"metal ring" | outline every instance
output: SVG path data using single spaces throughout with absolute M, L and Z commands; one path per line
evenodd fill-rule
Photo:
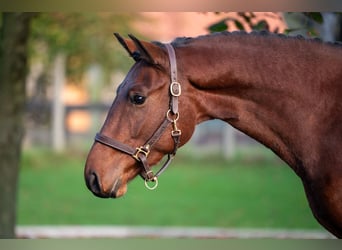
M 178 121 L 179 117 L 179 112 L 178 112 L 175 114 L 173 115 L 177 116 L 173 119 L 171 119 L 170 114 L 171 110 L 170 108 L 167 112 L 166 116 L 167 118 L 170 122 L 174 122 Z
M 152 186 L 149 186 L 148 184 L 149 180 L 145 179 L 145 186 L 148 190 L 152 190 L 156 189 L 158 185 L 158 181 L 157 177 L 155 177 L 153 178 L 153 182 L 154 182 L 156 183 Z

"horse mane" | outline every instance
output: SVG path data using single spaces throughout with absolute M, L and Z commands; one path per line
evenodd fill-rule
M 264 37 L 279 38 L 283 40 L 301 40 L 305 41 L 309 43 L 326 44 L 326 45 L 342 47 L 342 42 L 337 41 L 333 42 L 328 42 L 324 41 L 319 38 L 307 38 L 301 35 L 298 35 L 294 36 L 276 33 L 272 33 L 267 31 L 254 31 L 250 32 L 240 31 L 234 31 L 232 32 L 224 31 L 222 32 L 217 32 L 205 35 L 203 35 L 196 37 L 181 37 L 175 38 L 172 42 L 173 45 L 177 47 L 178 46 L 186 45 L 199 40 L 211 38 L 215 38 L 219 39 L 230 36 L 230 37 L 237 36 L 249 36 L 260 37 L 260 36 Z M 154 43 L 159 45 L 160 46 L 162 45 L 158 42 L 154 42 Z

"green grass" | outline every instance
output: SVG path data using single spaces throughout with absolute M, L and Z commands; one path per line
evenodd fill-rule
M 142 179 L 138 177 L 128 185 L 128 193 L 120 199 L 101 199 L 94 196 L 87 190 L 83 177 L 83 170 L 86 154 L 73 152 L 66 154 L 54 154 L 45 150 L 31 150 L 24 153 L 20 175 L 18 209 L 18 224 L 22 225 L 37 224 L 45 225 L 52 224 L 73 224 L 90 225 L 95 224 L 126 225 L 185 226 L 197 226 L 263 228 L 305 228 L 314 229 L 321 228 L 312 215 L 307 203 L 300 180 L 291 170 L 276 158 L 268 155 L 249 157 L 243 155 L 230 161 L 226 161 L 217 157 L 209 157 L 197 159 L 185 156 L 181 152 L 172 164 L 159 179 L 159 187 L 154 191 L 150 191 L 145 188 Z

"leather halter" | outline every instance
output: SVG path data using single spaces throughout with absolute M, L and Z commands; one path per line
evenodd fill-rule
M 99 133 L 96 134 L 95 139 L 98 142 L 132 156 L 137 161 L 140 163 L 143 169 L 140 173 L 141 177 L 145 180 L 145 186 L 149 189 L 154 189 L 157 187 L 158 183 L 157 177 L 167 168 L 173 159 L 179 146 L 181 133 L 177 126 L 177 122 L 179 118 L 178 105 L 178 98 L 181 94 L 181 85 L 177 81 L 177 68 L 175 52 L 173 46 L 170 44 L 165 44 L 168 52 L 170 64 L 170 74 L 171 78 L 170 89 L 170 98 L 169 109 L 166 113 L 165 118 L 157 129 L 144 145 L 135 148 Z M 159 140 L 163 133 L 170 124 L 172 124 L 171 136 L 174 143 L 173 151 L 167 154 L 168 158 L 156 174 L 153 173 L 148 163 L 147 159 L 152 147 Z M 153 187 L 148 186 L 147 181 L 157 182 Z

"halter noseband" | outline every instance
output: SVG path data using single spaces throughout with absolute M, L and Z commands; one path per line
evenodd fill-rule
M 98 142 L 132 156 L 136 161 L 140 162 L 143 169 L 140 173 L 141 177 L 145 180 L 145 185 L 148 189 L 152 190 L 156 188 L 158 184 L 158 180 L 157 178 L 169 165 L 173 159 L 179 146 L 181 133 L 177 126 L 177 122 L 179 118 L 178 105 L 178 98 L 181 94 L 181 85 L 177 81 L 177 68 L 175 52 L 173 46 L 170 44 L 165 44 L 169 56 L 171 76 L 170 91 L 170 100 L 169 109 L 166 113 L 165 118 L 158 128 L 143 146 L 134 148 L 99 133 L 96 134 L 95 139 Z M 171 134 L 174 144 L 174 148 L 172 152 L 168 153 L 168 158 L 156 174 L 153 173 L 147 161 L 147 158 L 153 145 L 159 140 L 161 136 L 168 126 L 171 123 L 173 128 Z M 151 187 L 146 183 L 151 180 L 156 183 Z

